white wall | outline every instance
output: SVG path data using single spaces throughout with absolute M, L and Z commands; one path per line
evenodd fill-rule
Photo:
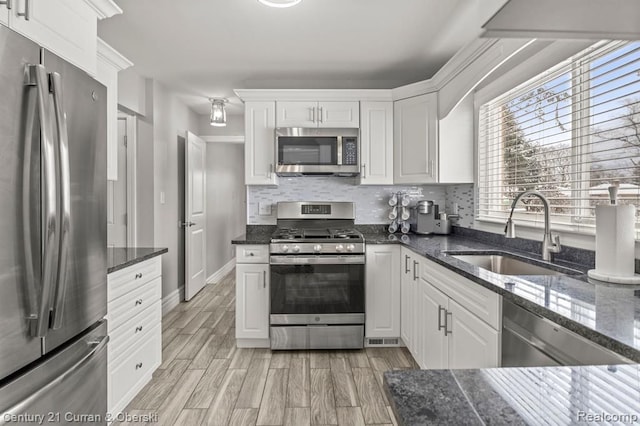
M 224 127 L 216 127 L 210 125 L 210 119 L 209 115 L 200 115 L 199 120 L 198 135 L 201 136 L 237 136 L 244 135 L 244 115 L 227 115 L 227 125 Z
M 246 218 L 246 192 L 244 184 L 244 145 L 235 143 L 216 143 L 207 143 L 206 165 L 207 185 L 207 275 L 211 275 L 216 272 L 232 259 L 235 255 L 231 240 L 245 232 Z
M 184 274 L 180 273 L 183 254 L 180 249 L 184 231 L 178 225 L 180 218 L 180 209 L 184 200 L 183 177 L 181 173 L 180 161 L 183 157 L 179 153 L 178 137 L 185 135 L 186 131 L 198 132 L 198 115 L 189 108 L 172 93 L 167 87 L 160 83 L 154 81 L 153 88 L 154 184 L 154 245 L 158 247 L 167 247 L 169 251 L 163 257 L 163 298 L 184 285 Z M 161 203 L 160 192 L 164 192 L 165 203 Z

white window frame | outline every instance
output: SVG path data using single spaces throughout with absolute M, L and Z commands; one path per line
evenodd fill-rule
M 565 60 L 593 45 L 595 41 L 571 41 L 561 40 L 555 41 L 516 65 L 509 64 L 502 73 L 498 70 L 497 76 L 492 76 L 490 83 L 482 86 L 474 92 L 474 129 L 476 176 L 474 188 L 474 228 L 479 230 L 503 234 L 505 221 L 498 219 L 482 217 L 478 217 L 480 171 L 479 162 L 480 110 L 481 106 Z M 573 224 L 562 225 L 552 224 L 553 230 L 562 236 L 562 244 L 590 250 L 595 250 L 595 228 L 580 226 Z M 523 238 L 542 241 L 542 233 L 541 229 L 543 225 L 542 213 L 535 222 L 531 222 L 531 216 L 527 217 L 528 222 L 518 222 L 518 236 Z M 636 240 L 636 257 L 640 257 L 640 240 Z M 582 120 L 587 119 L 576 114 L 575 120 Z M 577 147 L 573 140 L 572 147 Z M 518 215 L 514 213 L 516 220 Z

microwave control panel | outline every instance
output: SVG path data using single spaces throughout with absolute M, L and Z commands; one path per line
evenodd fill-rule
M 358 165 L 357 144 L 357 137 L 343 137 L 342 144 L 342 165 Z

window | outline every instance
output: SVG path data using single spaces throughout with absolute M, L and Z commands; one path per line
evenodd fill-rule
M 595 205 L 609 203 L 609 185 L 617 185 L 619 203 L 640 205 L 640 42 L 600 42 L 564 62 L 480 107 L 478 159 L 479 163 L 477 217 L 481 220 L 506 220 L 516 194 L 526 190 L 538 190 L 548 198 L 551 206 L 551 220 L 555 227 L 587 233 L 595 231 Z M 540 224 L 543 218 L 541 201 L 535 197 L 525 197 L 518 205 L 514 216 L 521 223 Z M 640 229 L 637 219 L 636 230 Z

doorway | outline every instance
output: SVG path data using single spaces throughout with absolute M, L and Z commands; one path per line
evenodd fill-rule
M 107 247 L 134 247 L 136 243 L 136 180 L 136 120 L 135 116 L 119 113 L 117 131 L 117 165 L 118 171 L 117 180 L 107 180 L 107 206 L 108 210 L 107 221 Z

